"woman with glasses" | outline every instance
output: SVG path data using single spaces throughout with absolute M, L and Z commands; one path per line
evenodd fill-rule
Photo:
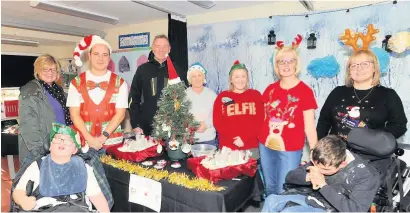
M 299 57 L 296 51 L 297 46 L 291 47 L 280 47 L 275 54 L 274 61 L 274 70 L 280 80 L 268 86 L 263 93 L 263 98 L 265 105 L 266 116 L 259 137 L 259 146 L 261 158 L 261 164 L 265 181 L 266 195 L 279 194 L 283 192 L 283 186 L 287 173 L 292 170 L 297 168 L 301 162 L 302 152 L 305 142 L 305 138 L 307 138 L 310 148 L 313 148 L 317 142 L 317 136 L 314 117 L 317 106 L 315 98 L 312 89 L 299 79 L 298 75 L 301 66 Z
M 20 167 L 23 167 L 23 161 L 27 156 L 31 156 L 25 162 L 31 162 L 31 159 L 39 155 L 43 155 L 49 150 L 50 144 L 50 136 L 51 126 L 53 122 L 65 124 L 68 126 L 72 125 L 68 108 L 66 107 L 66 96 L 62 87 L 56 83 L 60 76 L 60 66 L 57 60 L 52 55 L 45 54 L 38 57 L 34 63 L 34 79 L 30 81 L 20 89 L 19 102 L 19 153 Z
M 346 139 L 349 132 L 352 128 L 359 127 L 374 129 L 381 129 L 391 133 L 397 138 L 401 137 L 407 130 L 406 126 L 407 122 L 401 99 L 394 90 L 380 85 L 380 69 L 377 57 L 370 50 L 360 50 L 352 54 L 349 59 L 346 68 L 346 73 L 345 86 L 338 86 L 328 96 L 321 110 L 317 126 L 318 139 L 320 139 L 329 134 L 335 134 L 341 136 Z

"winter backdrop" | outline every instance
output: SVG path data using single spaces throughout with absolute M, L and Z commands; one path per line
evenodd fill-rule
M 274 75 L 272 60 L 275 46 L 267 44 L 267 36 L 270 30 L 275 30 L 276 40 L 285 40 L 285 45 L 289 45 L 297 34 L 301 34 L 304 39 L 299 48 L 302 72 L 299 77 L 314 90 L 319 107 L 316 112 L 318 117 L 320 109 L 331 90 L 337 86 L 344 84 L 345 70 L 345 65 L 352 49 L 344 46 L 338 39 L 348 27 L 353 31 L 366 33 L 367 24 L 372 24 L 380 31 L 375 35 L 377 40 L 372 43 L 373 50 L 383 54 L 387 54 L 381 48 L 385 35 L 393 35 L 398 32 L 405 31 L 410 31 L 410 2 L 400 1 L 395 7 L 392 3 L 365 6 L 352 9 L 348 12 L 344 10 L 323 12 L 315 14 L 310 14 L 306 19 L 305 14 L 284 16 L 276 16 L 257 19 L 190 26 L 188 28 L 189 63 L 201 62 L 207 70 L 207 86 L 218 93 L 228 88 L 228 71 L 236 59 L 245 63 L 249 70 L 251 87 L 257 89 L 262 93 L 267 86 L 276 80 Z M 390 62 L 383 71 L 381 82 L 385 86 L 395 89 L 401 98 L 406 112 L 407 119 L 410 119 L 410 50 L 399 55 L 393 53 L 388 55 Z M 332 63 L 333 55 L 335 59 L 333 63 L 341 65 L 339 71 L 315 69 L 316 72 L 308 72 L 308 66 L 315 59 L 327 58 Z M 315 33 L 317 38 L 317 49 L 308 50 L 306 40 L 310 33 Z M 410 131 L 398 141 L 404 143 L 410 143 Z M 407 128 L 410 129 L 410 121 Z

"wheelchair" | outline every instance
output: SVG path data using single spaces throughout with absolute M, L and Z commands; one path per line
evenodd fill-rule
M 370 161 L 369 165 L 373 166 L 379 173 L 381 177 L 381 184 L 373 201 L 373 205 L 370 211 L 383 212 L 407 212 L 410 210 L 408 204 L 402 202 L 405 195 L 409 196 L 410 184 L 410 145 L 399 145 L 393 135 L 389 133 L 381 131 L 361 128 L 354 128 L 349 134 L 347 140 L 348 149 L 365 159 Z M 407 183 L 409 187 L 403 188 L 404 183 Z
M 361 128 L 356 128 L 351 130 L 347 139 L 347 148 L 352 152 L 359 155 L 362 158 L 369 161 L 368 165 L 373 167 L 380 176 L 381 179 L 379 188 L 368 212 L 410 212 L 410 205 L 408 199 L 403 199 L 410 196 L 410 145 L 400 145 L 400 147 L 392 134 L 383 131 Z M 325 205 L 328 212 L 337 212 L 337 210 L 330 205 Z M 299 204 L 292 202 L 288 202 L 285 207 L 290 207 Z M 305 188 L 299 193 L 306 193 L 313 190 Z M 286 193 L 290 188 L 285 183 L 284 188 Z

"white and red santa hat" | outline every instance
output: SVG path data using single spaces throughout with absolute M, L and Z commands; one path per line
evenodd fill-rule
M 88 50 L 90 49 L 97 44 L 102 44 L 108 47 L 110 53 L 111 55 L 112 49 L 110 45 L 110 44 L 99 36 L 95 35 L 90 35 L 88 36 L 83 38 L 80 42 L 75 48 L 74 50 L 73 57 L 75 61 L 76 66 L 80 67 L 84 64 L 83 63 L 81 60 L 81 56 L 84 51 L 84 50 Z
M 166 56 L 168 72 L 169 77 L 168 84 L 171 85 L 178 84 L 178 83 L 182 82 L 179 77 L 171 60 L 168 54 Z

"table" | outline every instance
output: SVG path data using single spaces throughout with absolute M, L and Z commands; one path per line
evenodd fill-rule
M 223 180 L 218 182 L 217 185 L 226 187 L 226 190 L 218 192 L 208 192 L 192 190 L 184 187 L 171 184 L 164 180 L 161 180 L 162 186 L 162 193 L 161 212 L 211 212 L 235 212 L 242 208 L 251 198 L 259 201 L 264 191 L 263 183 L 257 171 L 254 177 L 240 176 L 239 180 Z M 130 177 L 129 173 L 115 168 L 109 165 L 103 164 L 108 181 L 110 185 L 114 200 L 113 212 L 152 212 L 153 210 L 138 204 L 128 202 L 128 186 Z M 192 172 L 187 169 L 186 165 L 186 161 L 180 161 L 182 167 L 178 169 L 174 169 L 168 165 L 167 170 L 171 171 L 182 172 L 194 176 Z
M 1 155 L 4 156 L 6 155 L 7 157 L 8 166 L 9 170 L 10 178 L 13 179 L 14 179 L 15 175 L 14 162 L 13 155 L 18 155 L 18 135 L 12 134 L 2 133 L 1 136 Z

